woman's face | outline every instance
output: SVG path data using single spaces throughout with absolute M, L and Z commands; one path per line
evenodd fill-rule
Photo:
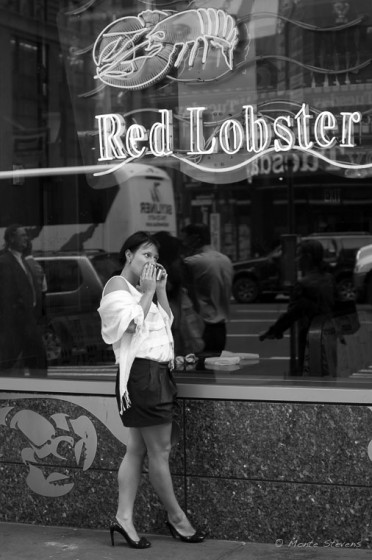
M 156 264 L 158 260 L 159 256 L 158 250 L 156 246 L 151 243 L 144 243 L 134 252 L 128 251 L 127 260 L 130 264 L 132 271 L 139 277 L 145 264 L 148 263 Z

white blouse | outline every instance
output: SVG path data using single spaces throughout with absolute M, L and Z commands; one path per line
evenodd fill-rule
M 146 318 L 139 302 L 143 294 L 136 289 L 124 278 L 120 276 L 128 289 L 116 290 L 105 295 L 105 290 L 111 279 L 106 283 L 98 312 L 101 316 L 102 326 L 101 330 L 103 339 L 107 344 L 112 344 L 116 362 L 119 366 L 119 387 L 122 407 L 130 407 L 130 397 L 127 390 L 127 384 L 131 367 L 135 358 L 145 358 L 161 362 L 171 362 L 174 357 L 174 350 L 173 337 L 171 331 L 171 325 L 173 321 L 173 316 L 169 317 L 160 304 L 156 305 L 152 302 Z M 133 320 L 135 324 L 135 329 L 134 333 L 127 332 L 128 326 Z

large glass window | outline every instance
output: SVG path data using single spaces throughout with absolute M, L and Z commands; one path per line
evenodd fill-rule
M 1 326 L 0 375 L 62 377 L 90 363 L 92 378 L 99 378 L 103 365 L 113 364 L 113 355 L 102 340 L 97 309 L 105 282 L 122 267 L 117 258 L 124 239 L 133 231 L 165 232 L 181 240 L 186 225 L 200 222 L 209 228 L 212 248 L 229 257 L 234 267 L 225 357 L 241 359 L 234 364 L 205 363 L 202 351 L 196 364 L 179 361 L 178 375 L 207 383 L 370 384 L 372 362 L 370 339 L 372 291 L 372 143 L 371 114 L 372 90 L 372 7 L 368 0 L 210 0 L 156 2 L 106 0 L 0 1 L 1 86 L 0 91 L 0 241 L 4 245 L 0 258 Z M 299 247 L 319 243 L 323 252 L 322 272 L 330 275 L 336 291 L 329 306 L 324 276 L 308 279 Z M 47 356 L 47 367 L 28 359 L 23 326 L 31 319 L 30 330 L 43 342 Z M 26 256 L 27 268 L 33 279 L 29 287 L 19 288 L 15 275 L 23 273 L 21 256 Z M 32 242 L 23 248 L 8 243 L 17 227 Z M 188 249 L 181 245 L 181 256 L 185 257 Z M 303 298 L 310 291 L 310 303 Z

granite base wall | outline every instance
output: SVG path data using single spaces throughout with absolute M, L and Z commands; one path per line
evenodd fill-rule
M 177 422 L 181 426 L 179 443 L 172 449 L 171 466 L 176 494 L 196 525 L 206 527 L 211 538 L 286 544 L 316 542 L 321 546 L 372 547 L 372 411 L 368 406 L 352 405 L 201 400 L 181 399 Z M 44 395 L 4 394 L 0 394 L 0 477 L 1 521 L 102 528 L 107 527 L 116 510 L 117 489 L 116 474 L 126 448 L 126 429 L 121 426 L 114 398 Z M 149 482 L 146 463 L 136 505 L 136 524 L 140 532 L 165 533 L 165 513 Z

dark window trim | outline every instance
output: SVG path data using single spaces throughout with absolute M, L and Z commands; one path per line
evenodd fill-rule
M 182 382 L 178 382 L 178 397 L 184 399 L 221 400 L 276 402 L 339 404 L 348 404 L 368 406 L 372 406 L 372 388 L 360 387 L 312 387 L 280 385 L 263 386 L 219 385 Z M 85 380 L 28 378 L 20 377 L 18 378 L 0 378 L 0 394 L 10 393 L 17 394 L 24 393 L 28 395 L 32 393 L 37 399 L 37 393 L 95 396 L 115 396 L 115 380 L 104 380 L 90 381 Z

